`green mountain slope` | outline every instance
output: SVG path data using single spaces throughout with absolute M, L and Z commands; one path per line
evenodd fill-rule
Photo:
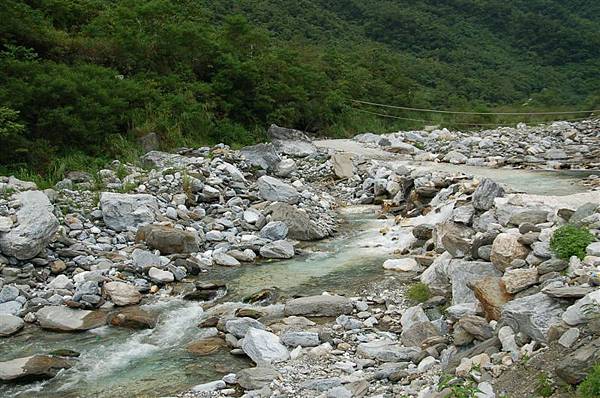
M 122 157 L 135 152 L 134 139 L 150 132 L 159 134 L 163 147 L 219 142 L 243 145 L 262 139 L 265 126 L 275 123 L 324 134 L 351 134 L 359 130 L 385 128 L 390 122 L 355 110 L 349 99 L 361 99 L 390 104 L 463 110 L 504 109 L 563 109 L 600 107 L 600 3 L 589 0 L 560 1 L 556 0 L 420 0 L 416 1 L 300 0 L 293 2 L 281 0 L 147 0 L 4 0 L 0 6 L 0 134 L 0 146 L 12 149 L 0 158 L 0 164 L 12 170 L 24 167 L 44 171 L 76 167 L 92 158 Z M 505 120 L 489 118 L 435 119 L 450 125 L 454 122 L 499 122 Z M 398 116 L 431 120 L 434 116 L 402 112 Z M 394 127 L 416 127 L 416 123 L 396 121 Z

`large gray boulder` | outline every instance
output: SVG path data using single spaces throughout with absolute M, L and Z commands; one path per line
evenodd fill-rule
M 473 292 L 468 285 L 487 276 L 496 277 L 503 276 L 490 262 L 473 261 L 453 260 L 448 267 L 448 273 L 452 287 L 452 305 L 456 305 L 466 303 L 475 303 L 477 300 Z
M 517 332 L 522 332 L 536 341 L 546 343 L 548 331 L 551 326 L 561 322 L 561 318 L 563 311 L 558 302 L 557 302 L 542 292 L 532 295 L 510 301 L 502 307 L 501 320 Z
M 286 240 L 279 240 L 268 243 L 260 248 L 260 255 L 265 258 L 272 259 L 291 259 L 294 255 L 294 246 Z
M 289 358 L 289 353 L 287 349 L 280 341 L 279 336 L 264 330 L 253 328 L 249 328 L 246 333 L 242 345 L 242 349 L 258 366 L 285 361 Z
M 268 176 L 263 176 L 256 180 L 260 195 L 264 200 L 275 202 L 283 202 L 291 204 L 296 204 L 299 200 L 299 193 L 294 187 L 276 178 Z
M 39 323 L 42 328 L 57 331 L 67 332 L 76 331 L 83 331 L 103 326 L 107 323 L 107 314 L 101 311 L 79 310 L 61 306 L 48 306 L 41 309 L 36 312 L 36 317 Z
M 596 364 L 600 362 L 600 338 L 598 338 L 581 347 L 563 358 L 556 368 L 556 374 L 563 380 L 568 383 L 573 385 L 581 383 Z
M 292 239 L 307 241 L 322 239 L 329 236 L 329 232 L 323 227 L 312 221 L 306 211 L 285 203 L 278 202 L 270 205 L 267 209 L 267 211 L 271 216 L 271 221 L 282 221 L 288 226 L 288 237 Z
M 4 337 L 9 336 L 19 331 L 24 327 L 24 321 L 20 318 L 16 316 L 8 314 L 0 314 L 0 337 Z
M 155 219 L 158 212 L 158 202 L 154 196 L 146 194 L 125 194 L 109 192 L 103 192 L 100 197 L 100 204 L 105 224 L 110 228 L 116 231 L 124 231 L 130 228 L 138 228 L 139 226 L 152 223 Z
M 251 146 L 245 147 L 240 150 L 240 153 L 251 166 L 262 168 L 264 170 L 274 170 L 275 168 L 281 161 L 280 157 L 272 144 L 259 144 Z
M 189 253 L 198 252 L 200 243 L 204 242 L 204 235 L 200 236 L 197 232 L 185 231 L 162 225 L 146 225 L 139 228 L 136 235 L 136 242 L 145 242 L 150 248 L 157 249 L 163 254 Z
M 591 316 L 592 318 L 599 307 L 600 309 L 600 290 L 594 290 L 583 297 L 572 305 L 568 307 L 562 316 L 562 320 L 567 324 L 571 326 L 575 326 L 589 321 Z
M 292 299 L 286 303 L 284 311 L 287 316 L 293 315 L 312 316 L 320 316 L 331 317 L 343 314 L 348 314 L 352 312 L 353 308 L 352 302 L 346 298 L 341 296 L 319 295 Z
M 497 197 L 502 197 L 504 194 L 504 189 L 499 185 L 493 181 L 486 178 L 481 181 L 478 187 L 473 194 L 472 201 L 473 207 L 476 209 L 485 211 L 490 209 L 494 204 L 494 199 Z
M 276 240 L 281 240 L 286 238 L 288 234 L 288 228 L 286 224 L 282 221 L 271 221 L 262 228 L 259 234 L 261 237 L 275 241 Z
M 246 335 L 247 331 L 251 328 L 264 330 L 265 326 L 261 323 L 253 318 L 246 317 L 237 318 L 231 319 L 225 322 L 225 329 L 237 338 L 242 338 Z
M 6 255 L 15 257 L 20 260 L 25 260 L 30 259 L 38 255 L 51 241 L 58 228 L 59 224 L 57 219 L 53 213 L 53 207 L 48 198 L 43 192 L 37 191 L 28 191 L 20 193 L 17 197 L 17 201 L 21 204 L 21 208 L 16 212 L 17 224 L 11 228 L 8 232 L 0 232 L 0 250 Z
M 277 152 L 288 156 L 297 157 L 304 157 L 312 155 L 318 151 L 316 147 L 313 143 L 309 141 L 297 140 L 273 140 L 273 144 Z
M 18 358 L 0 363 L 0 380 L 6 382 L 21 382 L 51 378 L 55 376 L 60 370 L 72 367 L 75 362 L 71 359 L 62 357 L 47 355 L 33 355 L 33 356 Z

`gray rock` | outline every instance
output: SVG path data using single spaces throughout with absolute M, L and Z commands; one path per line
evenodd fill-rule
M 591 202 L 590 203 L 586 203 L 577 208 L 577 209 L 572 215 L 569 220 L 569 224 L 570 223 L 577 226 L 583 226 L 586 224 L 584 220 L 595 213 L 600 209 L 600 204 Z
M 280 221 L 271 221 L 262 228 L 259 234 L 261 237 L 275 241 L 282 240 L 286 238 L 288 233 L 288 226 L 284 222 Z
M 33 355 L 33 356 L 18 358 L 0 363 L 0 380 L 5 382 L 22 381 L 29 381 L 46 379 L 54 377 L 60 370 L 72 367 L 75 362 L 71 359 L 62 357 L 46 355 Z
M 223 252 L 215 252 L 217 253 L 213 253 L 213 261 L 218 265 L 230 267 L 235 266 L 239 266 L 241 265 L 239 261 L 237 259 L 230 255 Z
M 140 302 L 142 297 L 140 293 L 136 287 L 132 285 L 122 282 L 110 282 L 103 285 L 104 292 L 116 306 L 123 306 L 136 304 Z
M 21 205 L 20 209 L 16 212 L 17 224 L 8 232 L 0 232 L 0 251 L 6 255 L 15 257 L 20 260 L 25 260 L 30 259 L 38 255 L 50 242 L 58 229 L 59 224 L 57 219 L 53 213 L 53 207 L 48 198 L 45 194 L 39 191 L 26 191 L 18 194 L 17 200 Z
M 580 335 L 580 330 L 577 328 L 569 328 L 560 338 L 558 341 L 559 344 L 566 348 L 569 348 L 576 342 Z
M 566 310 L 562 316 L 562 320 L 567 324 L 571 326 L 575 326 L 587 322 L 591 314 L 599 312 L 600 304 L 600 290 L 594 290 L 586 295 L 569 307 Z
M 288 301 L 285 305 L 284 313 L 288 316 L 293 315 L 333 317 L 342 314 L 348 314 L 352 312 L 353 308 L 352 302 L 346 298 L 341 296 L 320 295 L 316 296 L 312 296 L 299 298 Z
M 151 267 L 148 272 L 148 275 L 153 282 L 158 283 L 167 283 L 172 282 L 175 280 L 174 275 L 170 271 L 162 270 L 158 268 L 154 267 Z
M 586 378 L 588 374 L 595 365 L 600 362 L 600 338 L 598 338 L 572 352 L 562 359 L 556 368 L 556 374 L 564 381 L 573 385 L 581 383 Z
M 1 288 L 0 293 L 0 303 L 4 303 L 6 302 L 15 300 L 19 295 L 19 289 L 14 286 L 12 286 L 8 285 Z
M 274 170 L 277 165 L 282 160 L 272 144 L 257 144 L 257 145 L 245 147 L 240 150 L 240 153 L 250 165 L 261 168 L 265 170 Z
M 260 366 L 258 367 L 244 369 L 237 373 L 237 383 L 246 390 L 257 390 L 269 385 L 274 380 L 280 376 L 280 373 L 275 369 L 271 367 Z
M 284 159 L 277 165 L 276 169 L 275 174 L 280 177 L 287 177 L 291 175 L 297 169 L 296 164 L 296 162 L 292 159 Z
M 539 342 L 547 342 L 547 334 L 550 326 L 561 322 L 561 318 L 563 311 L 558 303 L 548 296 L 542 293 L 536 294 L 513 300 L 509 302 L 502 307 L 502 319 L 517 332 L 521 332 Z
M 49 306 L 41 309 L 36 312 L 36 317 L 41 327 L 47 329 L 58 331 L 83 331 L 99 327 L 105 325 L 107 321 L 107 314 L 101 311 L 79 310 L 61 306 Z
M 473 292 L 468 286 L 469 283 L 479 280 L 487 276 L 501 276 L 502 274 L 489 262 L 474 261 L 452 260 L 448 268 L 448 273 L 450 276 L 450 280 L 452 287 L 452 305 L 467 303 L 473 303 L 477 301 Z
M 139 249 L 135 249 L 132 253 L 133 262 L 135 266 L 141 269 L 148 269 L 151 267 L 161 267 L 161 261 L 160 257 L 151 252 L 144 250 Z
M 251 328 L 265 330 L 265 326 L 258 321 L 252 318 L 246 317 L 242 317 L 229 320 L 225 322 L 225 328 L 228 332 L 232 334 L 237 338 L 242 338 L 246 335 L 247 331 Z
M 4 337 L 9 336 L 19 331 L 24 327 L 24 321 L 20 318 L 16 316 L 7 314 L 0 314 L 0 337 Z
M 472 203 L 475 209 L 482 210 L 489 210 L 493 206 L 495 198 L 504 196 L 504 189 L 499 185 L 493 181 L 489 179 L 483 179 L 478 187 L 475 191 L 472 198 Z
M 278 240 L 267 244 L 260 248 L 260 255 L 265 258 L 274 259 L 288 259 L 294 257 L 294 246 L 290 243 L 284 240 Z
M 586 249 L 586 253 L 591 256 L 593 256 L 600 257 L 600 242 L 594 242 L 590 244 L 589 244 Z
M 291 140 L 287 139 L 283 140 L 278 139 L 274 139 L 273 144 L 275 148 L 278 153 L 294 157 L 304 157 L 309 156 L 314 154 L 318 151 L 316 147 L 313 143 L 309 141 L 299 140 Z
M 145 242 L 150 248 L 159 250 L 162 254 L 185 253 L 193 253 L 199 251 L 199 244 L 202 243 L 204 237 L 195 232 L 181 230 L 170 227 L 159 225 L 146 225 L 139 228 L 136 235 L 136 242 Z
M 410 327 L 402 330 L 401 336 L 401 340 L 404 346 L 411 347 L 420 347 L 426 340 L 430 338 L 440 336 L 439 332 L 435 326 L 429 321 L 419 322 L 412 323 Z
M 391 340 L 383 339 L 359 344 L 356 351 L 357 355 L 367 358 L 377 360 L 384 362 L 404 362 L 413 360 L 419 354 L 420 349 L 409 347 L 401 347 L 398 343 Z
M 544 210 L 536 209 L 528 209 L 526 210 L 517 212 L 511 215 L 509 219 L 509 223 L 515 225 L 520 225 L 524 223 L 527 223 L 535 225 L 544 223 L 548 221 L 549 212 Z
M 0 314 L 17 315 L 18 315 L 21 310 L 23 304 L 17 301 L 13 300 L 14 301 L 9 301 L 2 303 L 0 303 Z
M 100 206 L 102 210 L 103 220 L 108 227 L 116 231 L 124 231 L 130 228 L 136 228 L 142 225 L 152 223 L 155 219 L 158 212 L 158 202 L 154 196 L 146 194 L 125 194 L 109 192 L 103 192 L 100 196 Z
M 347 178 L 351 178 L 354 174 L 354 167 L 352 159 L 352 155 L 345 153 L 335 153 L 331 158 L 334 173 L 336 177 L 342 179 Z
M 273 203 L 267 208 L 267 212 L 270 213 L 272 221 L 283 221 L 288 227 L 288 237 L 295 240 L 310 241 L 325 238 L 330 234 L 325 228 L 321 227 L 311 220 L 309 216 L 305 210 L 297 208 L 286 203 Z
M 274 334 L 264 330 L 254 328 L 250 328 L 246 333 L 242 345 L 242 349 L 258 366 L 284 361 L 289 358 L 289 353 L 286 347 L 281 344 L 279 337 Z
M 284 345 L 292 347 L 300 346 L 305 347 L 314 347 L 319 345 L 320 341 L 318 333 L 314 332 L 294 331 L 287 331 L 281 335 L 281 341 Z
M 263 176 L 256 180 L 260 195 L 264 200 L 275 202 L 282 202 L 292 204 L 298 203 L 299 197 L 298 191 L 292 186 L 278 179 L 268 176 Z

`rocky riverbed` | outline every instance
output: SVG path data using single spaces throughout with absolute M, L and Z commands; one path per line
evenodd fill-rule
M 273 142 L 235 151 L 222 144 L 211 148 L 183 149 L 175 153 L 149 152 L 135 165 L 114 162 L 96 175 L 72 172 L 52 189 L 41 191 L 32 183 L 5 176 L 0 179 L 0 347 L 6 354 L 0 360 L 0 391 L 9 396 L 51 396 L 65 390 L 68 396 L 118 396 L 251 397 L 445 397 L 458 387 L 479 391 L 477 398 L 525 396 L 517 383 L 507 382 L 514 369 L 560 350 L 560 358 L 544 368 L 556 394 L 581 380 L 600 357 L 599 325 L 593 311 L 600 303 L 599 277 L 600 251 L 597 241 L 586 246 L 582 258 L 559 259 L 548 245 L 556 229 L 567 223 L 587 228 L 597 240 L 600 235 L 600 192 L 590 191 L 561 197 L 512 192 L 511 187 L 461 173 L 412 168 L 389 159 L 376 159 L 316 147 L 303 133 L 274 126 L 269 130 Z M 155 363 L 143 365 L 160 374 L 161 361 L 168 378 L 180 380 L 169 392 L 127 388 L 126 373 L 136 374 L 129 364 L 152 353 Z M 553 124 L 558 139 L 547 141 L 559 148 L 569 140 L 596 150 L 597 124 Z M 376 205 L 375 224 L 351 222 L 355 205 Z M 432 132 L 424 142 L 439 152 L 468 138 L 442 139 Z M 402 147 L 414 144 L 414 133 L 397 133 L 378 146 Z M 112 387 L 75 388 L 104 373 L 121 381 Z M 587 156 L 572 157 L 578 168 L 595 167 Z M 539 130 L 522 127 L 514 130 L 530 136 Z M 429 292 L 420 298 L 406 292 L 418 289 Z M 96 365 L 105 349 L 108 366 Z M 183 371 L 181 358 L 186 358 L 186 378 L 177 379 Z M 528 168 L 540 162 L 511 163 Z M 356 139 L 369 142 L 375 140 L 367 135 Z

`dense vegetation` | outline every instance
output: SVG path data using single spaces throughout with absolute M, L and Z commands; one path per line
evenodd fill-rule
M 499 0 L 338 1 L 324 0 L 218 0 L 3 0 L 0 5 L 0 108 L 0 165 L 13 171 L 22 167 L 42 172 L 94 164 L 97 159 L 133 155 L 135 139 L 151 132 L 158 134 L 164 147 L 220 142 L 242 145 L 260 140 L 270 122 L 328 135 L 350 134 L 363 129 L 384 129 L 390 121 L 357 111 L 349 99 L 362 99 L 390 104 L 463 110 L 508 109 L 563 109 L 600 107 L 600 3 L 593 0 L 520 0 L 508 2 Z M 461 118 L 460 122 L 499 122 L 499 118 Z M 399 116 L 432 120 L 433 116 L 403 112 Z M 458 120 L 445 118 L 436 120 L 451 124 Z

